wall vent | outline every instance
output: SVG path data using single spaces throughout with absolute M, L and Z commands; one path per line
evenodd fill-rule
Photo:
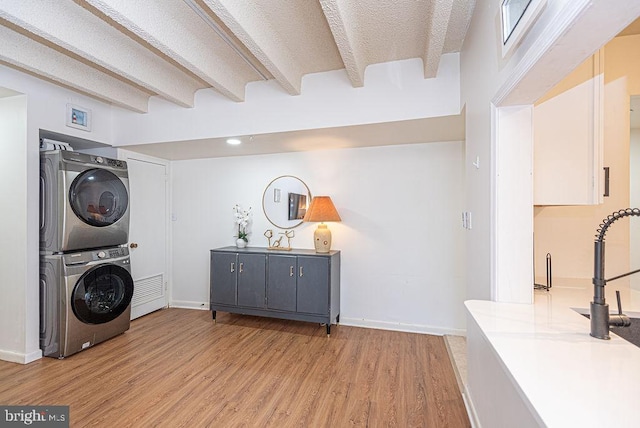
M 135 281 L 134 282 L 134 292 L 132 300 L 132 307 L 133 307 L 164 297 L 164 285 L 163 274 L 153 276 Z

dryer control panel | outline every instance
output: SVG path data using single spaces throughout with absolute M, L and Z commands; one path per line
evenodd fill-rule
M 93 155 L 85 153 L 70 151 L 45 151 L 40 154 L 56 154 L 61 162 L 67 162 L 77 164 L 83 164 L 84 166 L 93 165 L 99 165 L 105 167 L 109 167 L 118 170 L 127 171 L 127 161 L 97 155 Z

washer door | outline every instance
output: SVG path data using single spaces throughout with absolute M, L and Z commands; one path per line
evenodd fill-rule
M 131 302 L 134 288 L 133 279 L 127 270 L 117 265 L 105 264 L 94 267 L 82 275 L 74 287 L 71 304 L 74 313 L 78 319 L 85 323 L 92 324 L 100 324 L 112 321 L 124 312 Z
M 74 214 L 84 222 L 92 226 L 103 227 L 111 225 L 118 221 L 126 212 L 128 204 L 128 192 L 122 181 L 113 173 L 104 169 L 90 169 L 79 174 L 72 182 L 69 193 L 69 201 Z

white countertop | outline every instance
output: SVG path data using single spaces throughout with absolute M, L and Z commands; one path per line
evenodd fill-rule
M 500 303 L 487 301 L 466 301 L 465 305 L 525 397 L 544 423 L 550 427 L 617 427 L 640 426 L 640 349 L 612 333 L 612 339 L 607 341 L 593 338 L 589 334 L 591 322 L 571 308 L 583 308 L 587 314 L 593 291 L 589 284 L 564 281 L 564 286 L 555 286 L 549 291 L 535 291 L 534 305 Z M 621 287 L 623 311 L 629 315 L 640 315 L 640 293 Z M 617 311 L 614 283 L 606 286 L 606 297 L 612 311 Z

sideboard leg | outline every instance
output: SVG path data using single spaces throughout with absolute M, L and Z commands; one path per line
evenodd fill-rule
M 327 323 L 326 326 L 327 337 L 330 337 L 330 332 L 331 324 L 329 323 Z
M 212 310 L 212 318 L 214 322 L 215 325 L 216 322 L 216 311 L 214 310 Z

